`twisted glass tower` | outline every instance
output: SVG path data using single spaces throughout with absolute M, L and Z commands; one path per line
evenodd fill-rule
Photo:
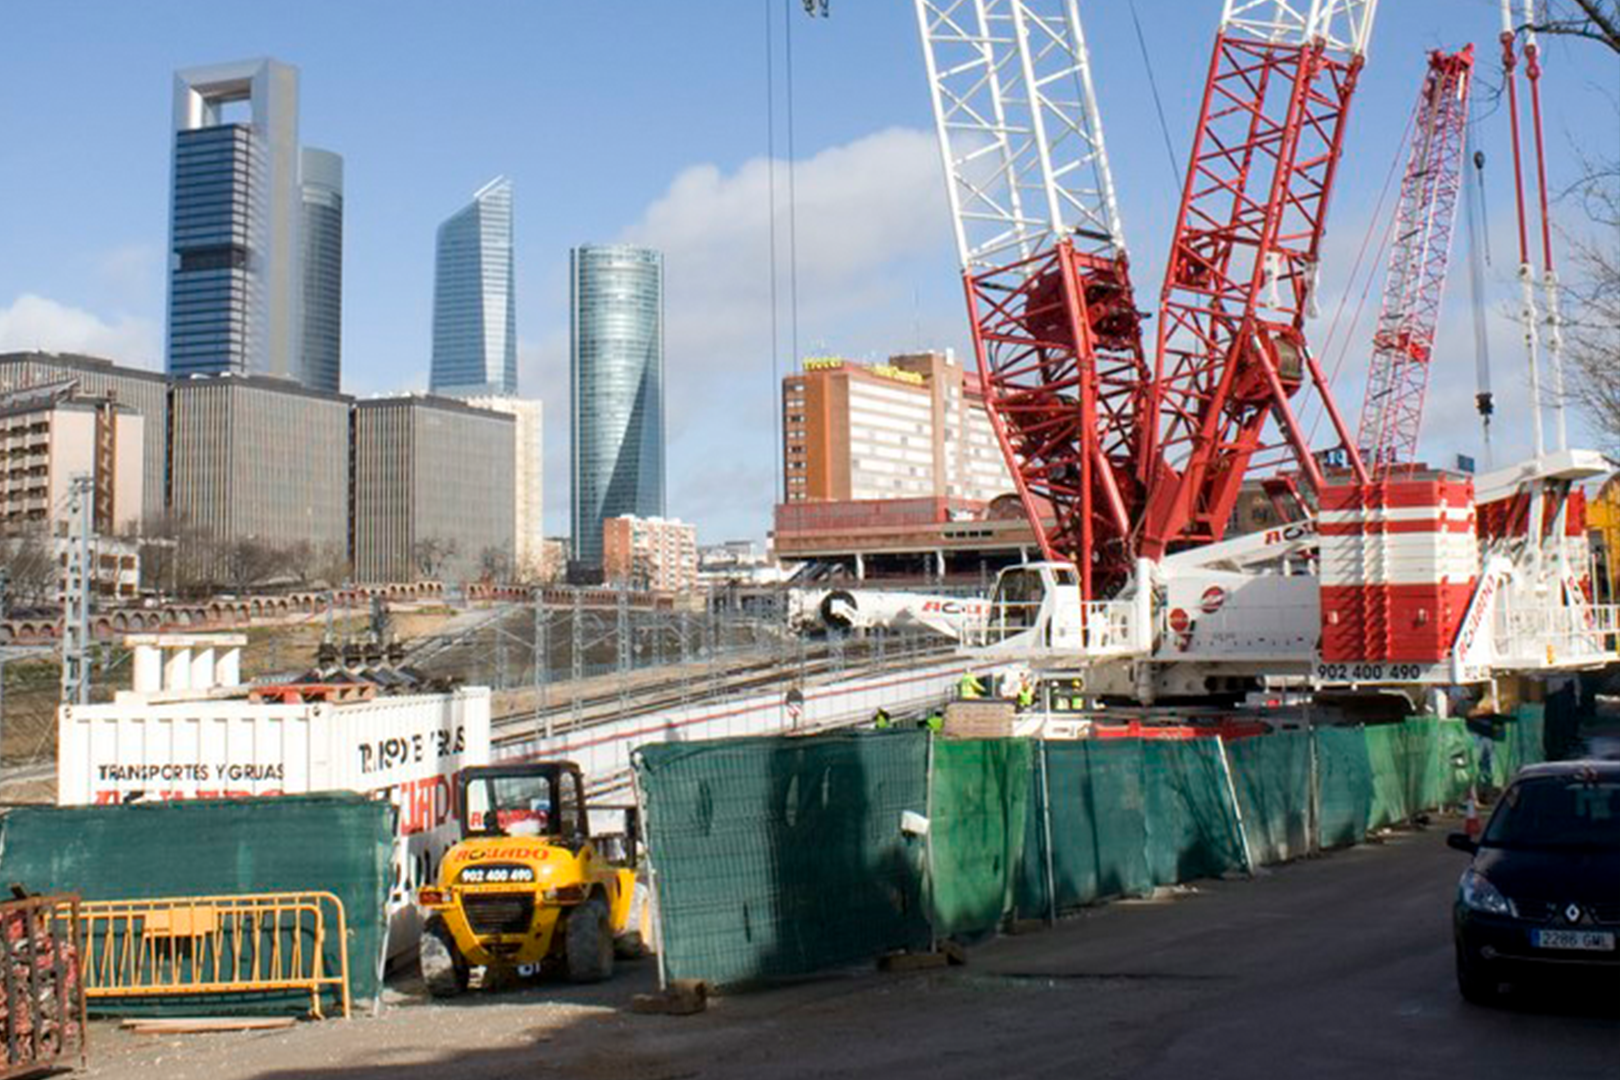
M 302 381 L 308 387 L 332 393 L 340 391 L 343 205 L 343 159 L 333 152 L 306 147 L 301 150 L 302 229 L 301 234 L 303 288 L 302 327 Z
M 457 397 L 488 395 L 511 396 L 518 390 L 515 327 L 512 184 L 504 177 L 497 177 L 475 193 L 470 203 L 441 224 L 437 234 L 432 357 L 429 390 L 435 394 Z
M 573 560 L 592 567 L 602 564 L 602 521 L 620 515 L 663 516 L 665 512 L 663 365 L 663 260 L 660 252 L 631 246 L 584 246 L 571 250 L 571 340 L 570 363 L 572 442 L 571 528 Z

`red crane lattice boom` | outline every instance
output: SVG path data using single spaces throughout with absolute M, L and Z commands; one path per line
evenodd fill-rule
M 1156 460 L 1138 549 L 1156 559 L 1172 547 L 1221 540 L 1245 474 L 1253 467 L 1294 459 L 1307 482 L 1320 488 L 1321 469 L 1290 401 L 1304 388 L 1315 389 L 1330 420 L 1346 463 L 1363 480 L 1361 461 L 1304 336 L 1304 322 L 1311 306 L 1329 202 L 1341 156 L 1344 123 L 1354 94 L 1376 6 L 1374 0 L 1320 0 L 1298 17 L 1291 4 L 1264 5 L 1228 0 L 1226 20 L 1217 36 L 1161 298 L 1152 407 L 1158 423 L 1152 454 Z M 1242 17 L 1258 8 L 1276 12 L 1270 20 Z
M 1474 53 L 1471 45 L 1457 53 L 1433 52 L 1414 118 L 1411 146 L 1394 222 L 1389 265 L 1357 440 L 1364 462 L 1378 479 L 1415 462 L 1430 363 L 1449 262 L 1458 200 L 1461 192 Z

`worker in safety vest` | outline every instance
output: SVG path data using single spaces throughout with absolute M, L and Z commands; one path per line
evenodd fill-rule
M 873 718 L 873 728 L 877 730 L 888 730 L 892 725 L 892 720 L 890 715 L 885 709 L 880 707 L 876 711 Z
M 1026 711 L 1033 707 L 1035 699 L 1035 681 L 1028 673 L 1024 673 L 1020 678 L 1015 700 L 1018 711 Z
M 983 698 L 985 694 L 985 689 L 977 676 L 970 670 L 965 670 L 960 678 L 958 686 L 959 698 L 963 700 L 975 700 Z
M 926 729 L 932 733 L 937 733 L 943 730 L 944 718 L 940 711 L 936 709 L 928 715 L 923 725 Z

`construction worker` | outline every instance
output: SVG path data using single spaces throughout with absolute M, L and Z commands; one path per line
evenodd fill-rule
M 924 722 L 924 726 L 930 733 L 938 733 L 942 731 L 944 722 L 944 718 L 941 712 L 936 707 L 928 716 Z
M 958 684 L 959 696 L 960 700 L 976 700 L 985 697 L 985 690 L 979 678 L 970 670 L 964 670 Z
M 891 728 L 892 724 L 892 720 L 890 715 L 884 708 L 880 707 L 876 710 L 873 718 L 872 725 L 875 730 L 887 730 Z
M 1034 705 L 1036 688 L 1035 681 L 1031 675 L 1026 672 L 1020 678 L 1015 701 L 1017 710 L 1021 712 L 1031 709 Z

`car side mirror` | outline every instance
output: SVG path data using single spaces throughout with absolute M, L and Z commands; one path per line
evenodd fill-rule
M 1479 843 L 1465 833 L 1459 832 L 1452 832 L 1447 835 L 1446 842 L 1449 848 L 1473 855 L 1479 851 Z

